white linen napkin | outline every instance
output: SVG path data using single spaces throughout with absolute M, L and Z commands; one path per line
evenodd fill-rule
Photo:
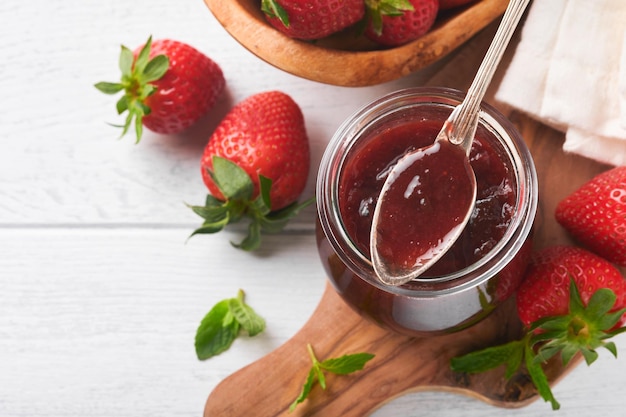
M 626 0 L 534 0 L 521 29 L 520 40 L 515 49 L 495 94 L 496 100 L 524 112 L 545 123 L 565 132 L 564 150 L 614 165 L 626 165 Z

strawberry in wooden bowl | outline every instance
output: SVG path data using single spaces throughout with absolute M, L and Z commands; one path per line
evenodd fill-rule
M 312 8 L 304 10 L 302 0 L 231 0 L 204 0 L 213 14 L 226 30 L 240 43 L 260 58 L 285 71 L 304 78 L 329 84 L 345 86 L 364 86 L 378 84 L 400 78 L 436 62 L 453 51 L 502 14 L 508 2 L 501 0 L 476 0 L 442 10 L 437 0 L 371 0 L 336 2 L 321 0 L 306 3 Z M 420 14 L 429 13 L 422 22 L 434 21 L 428 25 L 422 24 L 420 28 L 428 26 L 427 31 L 416 36 L 407 36 L 399 43 L 378 42 L 363 34 L 368 25 L 377 26 L 377 19 L 392 19 L 391 15 L 416 12 Z M 310 28 L 321 16 L 335 22 L 312 34 Z M 299 26 L 309 27 L 306 34 L 294 33 Z M 393 10 L 390 5 L 402 5 L 399 11 Z M 383 13 L 379 16 L 371 11 L 382 9 Z M 355 21 L 357 16 L 364 16 L 355 23 L 347 24 Z M 347 10 L 348 5 L 354 5 L 355 9 Z M 432 19 L 433 12 L 437 15 Z

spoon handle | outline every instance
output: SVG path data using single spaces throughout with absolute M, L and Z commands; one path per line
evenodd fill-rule
M 468 154 L 475 134 L 479 119 L 479 109 L 483 98 L 507 46 L 530 0 L 510 0 L 501 22 L 487 52 L 467 93 L 466 97 L 462 103 L 456 107 L 446 122 L 446 125 L 442 131 L 452 143 L 462 146 Z

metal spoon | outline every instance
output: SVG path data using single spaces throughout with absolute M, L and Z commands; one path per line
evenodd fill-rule
M 530 0 L 510 0 L 493 40 L 462 103 L 455 108 L 445 122 L 433 145 L 411 152 L 401 158 L 388 175 L 381 191 L 374 211 L 370 239 L 370 248 L 374 270 L 380 281 L 389 285 L 401 285 L 418 277 L 438 260 L 456 241 L 470 218 L 476 200 L 476 180 L 469 162 L 469 154 L 479 121 L 480 105 L 497 67 L 526 7 Z M 453 170 L 443 178 L 448 183 L 441 183 L 442 177 L 433 178 L 433 173 L 440 174 L 445 168 Z M 406 218 L 407 214 L 420 218 L 417 222 Z M 448 186 L 455 186 L 454 192 L 445 193 Z M 411 253 L 407 255 L 397 248 L 406 249 Z M 414 232 L 410 229 L 414 226 L 420 227 Z M 436 184 L 428 185 L 428 178 Z

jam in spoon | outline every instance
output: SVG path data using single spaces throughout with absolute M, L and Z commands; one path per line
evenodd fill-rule
M 373 267 L 379 280 L 387 285 L 401 285 L 418 277 L 437 261 L 455 242 L 471 217 L 476 197 L 476 180 L 468 158 L 480 116 L 480 105 L 497 67 L 526 7 L 530 0 L 510 0 L 493 40 L 463 101 L 452 111 L 432 145 L 411 152 L 402 157 L 389 173 L 379 195 L 374 212 L 370 238 L 370 247 Z M 406 249 L 400 253 L 391 249 L 398 246 L 398 242 Z

